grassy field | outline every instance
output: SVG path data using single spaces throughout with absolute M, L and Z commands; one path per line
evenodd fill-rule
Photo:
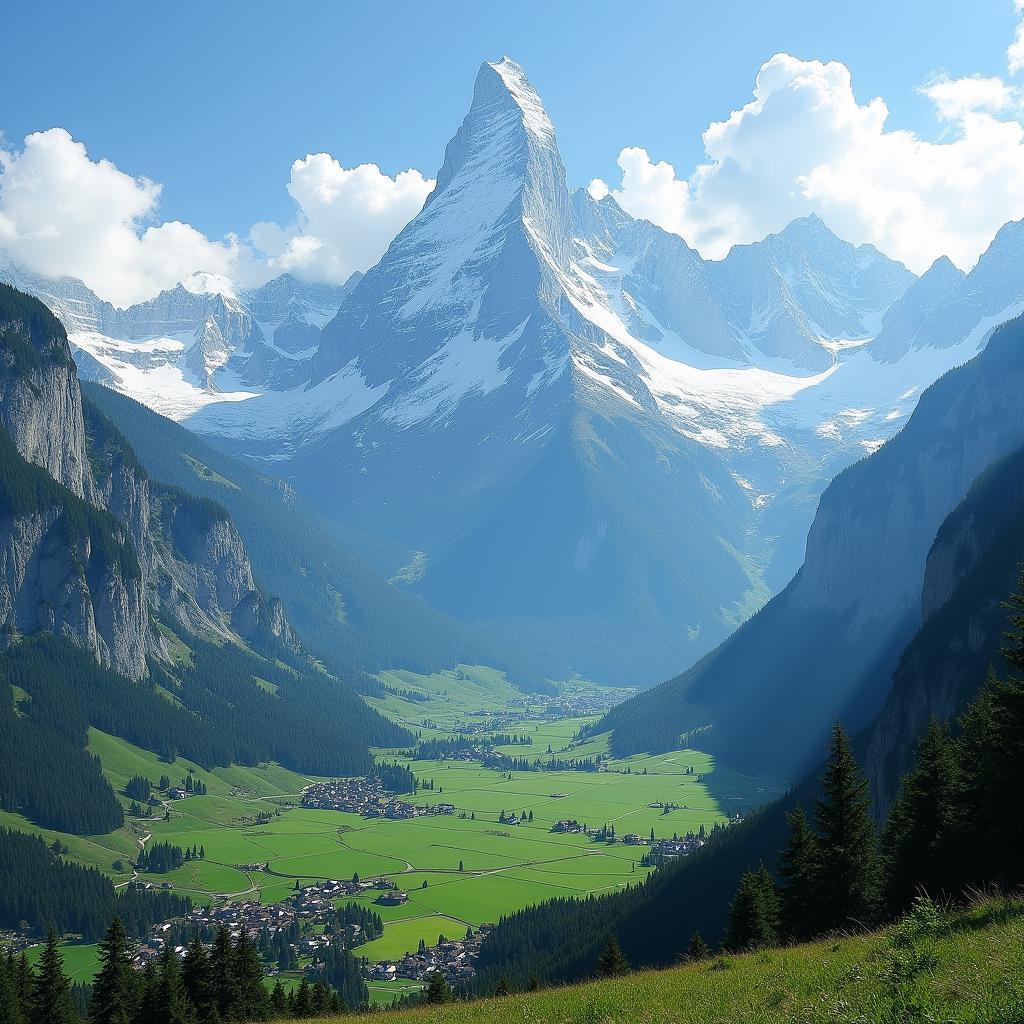
M 402 751 L 378 751 L 381 759 L 402 759 L 420 779 L 434 785 L 415 796 L 416 803 L 454 803 L 458 813 L 394 821 L 299 807 L 302 789 L 314 780 L 273 765 L 205 770 L 181 758 L 171 765 L 121 739 L 91 729 L 89 746 L 127 809 L 124 785 L 137 774 L 156 782 L 165 774 L 177 785 L 189 772 L 206 784 L 208 795 L 163 803 L 154 817 L 130 820 L 122 830 L 103 837 L 70 837 L 37 829 L 15 815 L 0 815 L 0 823 L 35 831 L 66 844 L 71 857 L 104 871 L 120 884 L 129 880 L 140 842 L 168 841 L 183 848 L 202 847 L 206 856 L 169 873 L 142 875 L 155 884 L 169 884 L 198 903 L 240 898 L 281 901 L 303 882 L 387 875 L 411 897 L 403 907 L 374 907 L 385 920 L 384 936 L 359 951 L 373 960 L 395 958 L 415 949 L 421 939 L 432 946 L 441 934 L 452 937 L 546 898 L 606 892 L 641 880 L 648 871 L 640 865 L 643 847 L 591 842 L 586 836 L 551 833 L 558 819 L 575 819 L 592 827 L 612 825 L 620 837 L 628 833 L 666 837 L 713 825 L 776 794 L 773 786 L 726 771 L 701 752 L 686 750 L 609 762 L 608 772 L 498 772 L 470 762 L 405 760 Z M 544 758 L 548 752 L 575 759 L 607 753 L 607 736 L 575 741 L 579 729 L 594 718 L 551 719 L 539 708 L 523 711 L 523 695 L 494 670 L 461 666 L 458 670 L 426 676 L 405 672 L 383 673 L 384 684 L 423 700 L 392 694 L 370 701 L 391 717 L 426 736 L 449 735 L 462 724 L 512 712 L 526 718 L 505 731 L 532 737 L 532 744 L 503 747 L 510 754 Z M 501 811 L 534 817 L 515 825 L 498 824 Z M 384 986 L 377 998 L 388 1003 L 395 988 Z M 652 804 L 673 804 L 668 814 Z
M 91 983 L 99 968 L 98 953 L 98 944 L 67 944 L 61 945 L 61 953 L 63 960 L 65 972 L 72 982 Z M 30 963 L 36 964 L 44 949 L 42 944 L 29 949 L 26 954 Z
M 1017 1024 L 1024 1019 L 1024 902 L 1006 900 L 934 919 L 930 915 L 872 935 L 842 938 L 798 947 L 723 958 L 664 971 L 637 973 L 616 979 L 496 999 L 425 1007 L 405 1012 L 398 1020 L 436 1024 L 865 1024 L 927 1021 L 969 1024 Z

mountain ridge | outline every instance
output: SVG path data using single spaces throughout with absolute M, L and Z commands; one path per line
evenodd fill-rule
M 908 270 L 872 248 L 843 242 L 817 218 L 801 219 L 762 241 L 736 248 L 720 262 L 705 261 L 680 238 L 626 214 L 613 200 L 568 190 L 551 120 L 521 67 L 507 58 L 481 66 L 468 113 L 447 147 L 433 192 L 376 265 L 330 297 L 284 276 L 262 286 L 272 317 L 249 294 L 203 274 L 154 305 L 175 325 L 173 303 L 192 311 L 187 330 L 171 336 L 114 339 L 86 330 L 71 333 L 83 374 L 132 395 L 192 428 L 224 450 L 272 469 L 345 526 L 420 551 L 418 578 L 400 582 L 440 608 L 517 639 L 549 633 L 568 669 L 615 681 L 652 683 L 703 654 L 786 583 L 798 567 L 818 496 L 834 474 L 893 435 L 907 419 L 921 390 L 951 366 L 973 355 L 981 339 L 966 334 L 937 348 L 918 329 L 950 289 L 922 290 Z M 915 290 L 915 338 L 892 341 L 896 361 L 873 357 L 872 340 L 884 316 Z M 622 518 L 641 492 L 658 496 L 638 538 L 626 538 Z M 691 581 L 695 573 L 729 582 L 699 598 Z M 981 310 L 1010 295 L 1012 274 L 1002 291 L 974 303 Z M 620 641 L 587 651 L 610 628 Z M 68 284 L 68 318 L 83 296 Z

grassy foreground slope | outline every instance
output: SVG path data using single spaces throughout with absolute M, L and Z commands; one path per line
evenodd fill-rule
M 862 1022 L 942 1021 L 969 1024 L 1016 1024 L 1024 1019 L 1024 899 L 1001 899 L 964 911 L 938 915 L 928 904 L 894 927 L 868 935 L 843 937 L 806 945 L 722 958 L 661 971 L 643 972 L 618 978 L 503 998 L 416 1008 L 401 1015 L 400 1021 L 451 1024 L 706 1024 L 851 1024 Z

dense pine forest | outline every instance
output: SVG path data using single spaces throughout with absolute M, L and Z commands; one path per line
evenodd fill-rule
M 113 917 L 119 917 L 130 936 L 142 939 L 155 923 L 187 913 L 191 907 L 190 900 L 169 892 L 140 890 L 129 886 L 117 892 L 108 878 L 97 870 L 69 862 L 47 847 L 41 837 L 0 828 L 0 928 L 12 928 L 24 921 L 40 935 L 49 927 L 61 933 L 78 934 L 86 941 L 95 941 L 101 937 Z
M 367 746 L 406 743 L 409 734 L 369 710 L 339 681 L 313 670 L 303 674 L 238 647 L 194 640 L 191 661 L 170 668 L 152 661 L 150 681 L 136 684 L 96 664 L 87 653 L 56 637 L 43 634 L 24 640 L 0 655 L 3 704 L 0 708 L 0 733 L 7 749 L 17 754 L 0 763 L 0 807 L 19 811 L 37 824 L 79 834 L 99 834 L 120 827 L 124 815 L 96 760 L 84 750 L 90 725 L 170 758 L 179 754 L 206 767 L 271 760 L 310 774 L 361 774 L 373 767 Z M 258 675 L 276 687 L 276 694 L 265 693 L 253 680 Z M 15 704 L 13 686 L 28 696 Z M 168 701 L 166 693 L 173 693 L 179 701 Z
M 209 952 L 198 938 L 193 938 L 181 960 L 170 945 L 140 973 L 131 968 L 129 936 L 120 918 L 113 919 L 101 943 L 101 968 L 83 1001 L 67 980 L 55 934 L 51 932 L 37 967 L 31 968 L 25 958 L 0 957 L 0 1019 L 6 1024 L 78 1024 L 83 1018 L 80 1003 L 85 1002 L 85 1018 L 94 1024 L 191 1024 L 309 1017 L 365 1007 L 368 996 L 354 959 L 347 953 L 329 970 L 336 983 L 333 991 L 322 978 L 311 984 L 305 979 L 295 991 L 286 994 L 279 983 L 271 993 L 265 988 L 259 950 L 243 930 L 234 942 L 225 928 L 217 931 Z

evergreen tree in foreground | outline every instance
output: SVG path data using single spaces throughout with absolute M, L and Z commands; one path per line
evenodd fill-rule
M 452 1001 L 452 991 L 443 973 L 439 970 L 434 970 L 431 974 L 424 993 L 425 1001 L 429 1004 L 442 1004 Z
M 210 960 L 206 950 L 198 935 L 194 935 L 190 942 L 182 961 L 182 977 L 185 988 L 195 1012 L 198 1024 L 212 1024 L 217 1018 L 211 973 Z
M 210 954 L 210 979 L 213 1002 L 218 1017 L 222 1020 L 228 1020 L 234 1016 L 238 1001 L 234 967 L 234 950 L 227 928 L 221 927 L 216 931 Z
M 958 849 L 969 854 L 975 884 L 996 884 L 1007 890 L 1024 880 L 1024 813 L 1021 796 L 1024 779 L 1024 680 L 1017 675 L 1003 681 L 991 675 L 986 685 L 962 718 L 961 765 L 963 784 L 963 822 Z M 1015 668 L 1023 657 L 1018 649 L 1003 652 Z
M 711 954 L 710 948 L 699 931 L 695 931 L 691 937 L 686 952 L 686 959 L 693 962 L 701 961 L 709 958 Z
M 882 848 L 886 879 L 886 903 L 893 912 L 905 910 L 922 889 L 933 897 L 954 894 L 957 888 L 958 860 L 955 850 L 955 836 L 960 810 L 961 785 L 957 748 L 946 726 L 933 719 L 918 745 L 915 766 L 904 778 L 899 793 L 890 810 L 882 836 Z
M 261 959 L 258 950 L 244 929 L 240 933 L 234 952 L 233 965 L 235 988 L 237 995 L 237 1015 L 241 1020 L 250 1021 L 266 1019 L 269 1007 L 269 995 L 263 983 L 263 972 Z
M 177 955 L 171 944 L 167 942 L 161 952 L 159 960 L 158 979 L 155 990 L 155 1015 L 146 1018 L 146 1024 L 195 1024 L 192 1008 L 187 996 Z
M 879 863 L 875 826 L 871 815 L 868 783 L 855 758 L 850 739 L 838 721 L 834 727 L 828 762 L 822 781 L 823 795 L 816 801 L 815 818 L 818 841 L 817 897 L 822 917 L 818 923 L 821 930 L 871 924 L 876 919 L 879 893 Z
M 802 808 L 798 805 L 787 817 L 789 828 L 789 838 L 780 860 L 779 871 L 783 886 L 780 896 L 780 930 L 786 937 L 800 941 L 808 940 L 816 933 L 819 914 L 817 903 L 817 890 L 819 866 L 819 844 Z
M 139 995 L 136 973 L 131 966 L 127 933 L 120 918 L 114 917 L 99 948 L 100 969 L 94 980 L 89 1012 L 89 1024 L 132 1024 L 137 1012 Z
M 778 942 L 778 896 L 771 878 L 763 866 L 756 872 L 745 872 L 741 878 L 734 898 L 729 908 L 724 945 L 729 949 L 737 952 L 773 946 Z
M 68 981 L 63 969 L 63 961 L 59 951 L 56 933 L 49 931 L 45 947 L 37 967 L 31 993 L 30 1012 L 30 1024 L 76 1024 L 77 1016 L 73 1008 Z
M 627 973 L 631 970 L 631 965 L 622 950 L 616 936 L 611 934 L 605 947 L 598 959 L 597 968 L 597 976 L 602 977 L 609 977 L 620 976 Z
M 18 965 L 13 956 L 7 956 L 0 954 L 0 1020 L 12 1024 L 26 1024 L 27 1005 L 23 1007 L 18 974 Z

